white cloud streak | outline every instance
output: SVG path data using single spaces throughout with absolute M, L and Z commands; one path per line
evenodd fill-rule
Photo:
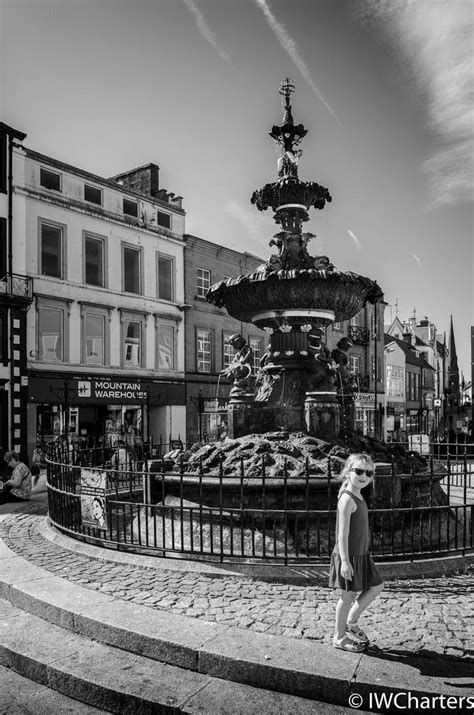
M 227 52 L 222 49 L 217 42 L 215 35 L 209 26 L 205 18 L 193 0 L 184 0 L 185 5 L 193 14 L 198 28 L 203 37 L 209 42 L 223 60 L 230 63 L 230 58 Z
M 335 113 L 312 80 L 309 69 L 301 57 L 296 44 L 283 25 L 277 21 L 268 4 L 267 0 L 255 0 L 256 4 L 262 11 L 268 24 L 282 46 L 288 54 L 299 71 L 312 90 L 337 122 L 340 123 Z
M 418 265 L 421 271 L 422 269 L 423 271 L 423 267 L 420 259 L 417 255 L 413 253 L 412 256 Z
M 361 245 L 359 240 L 355 234 L 349 228 L 348 233 L 348 235 L 352 238 L 358 250 L 361 250 Z
M 270 216 L 259 213 L 255 216 L 255 208 L 240 205 L 236 200 L 230 200 L 224 206 L 225 210 L 231 217 L 239 222 L 245 231 L 246 238 L 250 238 L 255 245 L 251 250 L 255 255 L 264 257 L 268 255 L 269 251 L 268 246 L 269 241 L 268 236 L 276 228 Z M 237 251 L 243 249 L 236 247 Z
M 386 34 L 395 41 L 404 61 L 409 63 L 411 70 L 420 89 L 427 98 L 427 122 L 437 141 L 437 147 L 431 157 L 427 159 L 423 167 L 430 185 L 433 205 L 453 204 L 473 200 L 474 156 L 473 48 L 473 5 L 471 0 L 415 0 L 365 0 L 365 4 L 371 16 L 381 21 Z

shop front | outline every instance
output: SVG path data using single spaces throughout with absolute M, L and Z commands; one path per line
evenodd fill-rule
M 373 436 L 374 434 L 374 416 L 375 412 L 374 405 L 374 393 L 354 393 L 355 427 L 355 431 L 364 435 Z
M 134 376 L 126 377 L 79 376 L 67 375 L 60 377 L 56 375 L 29 376 L 29 409 L 28 420 L 29 442 L 33 445 L 39 440 L 47 443 L 67 433 L 70 439 L 80 445 L 100 444 L 106 446 L 113 446 L 120 442 L 131 445 L 148 441 L 165 443 L 185 433 L 185 382 L 171 381 L 140 380 Z
M 392 442 L 402 441 L 404 439 L 406 426 L 405 404 L 400 402 L 392 402 L 388 401 L 386 408 L 386 440 Z

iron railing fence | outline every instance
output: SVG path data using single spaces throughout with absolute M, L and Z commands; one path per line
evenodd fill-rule
M 330 456 L 317 474 L 306 461 L 301 474 L 296 477 L 286 465 L 282 473 L 274 473 L 263 455 L 258 473 L 246 475 L 244 463 L 230 472 L 222 463 L 214 472 L 206 472 L 200 463 L 194 471 L 186 471 L 184 460 L 172 469 L 164 458 L 136 460 L 112 468 L 110 459 L 102 460 L 103 450 L 83 450 L 76 452 L 57 448 L 48 458 L 49 515 L 54 525 L 74 537 L 113 548 L 154 554 L 165 557 L 181 557 L 211 560 L 295 564 L 328 563 L 334 543 L 337 496 L 340 484 Z M 454 554 L 464 554 L 474 551 L 473 517 L 474 499 L 473 470 L 466 454 L 459 462 L 449 458 L 440 463 L 431 456 L 424 470 L 416 471 L 420 461 L 412 454 L 410 470 L 403 474 L 398 473 L 395 459 L 379 468 L 377 477 L 367 492 L 371 530 L 371 552 L 377 560 L 410 560 Z M 90 502 L 95 494 L 100 494 L 105 508 L 105 521 L 95 523 L 90 514 Z M 84 487 L 91 473 L 101 477 L 101 488 L 95 491 Z

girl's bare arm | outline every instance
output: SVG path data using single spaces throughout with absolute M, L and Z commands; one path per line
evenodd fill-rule
M 346 494 L 342 494 L 338 502 L 338 546 L 341 559 L 341 575 L 348 580 L 352 579 L 353 569 L 349 559 L 349 548 L 348 539 L 351 515 L 355 511 L 356 506 L 350 496 Z

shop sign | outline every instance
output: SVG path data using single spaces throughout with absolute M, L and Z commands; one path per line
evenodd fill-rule
M 91 526 L 97 529 L 107 529 L 106 504 L 107 473 L 104 471 L 82 468 L 80 477 L 81 509 L 82 525 Z
M 220 413 L 226 413 L 227 411 L 228 402 L 227 399 L 221 398 L 211 400 L 203 400 L 203 413 L 209 414 Z
M 416 409 L 408 409 L 407 411 L 408 415 L 413 416 L 417 416 L 418 414 L 418 410 Z
M 96 380 L 77 380 L 77 397 L 86 401 L 93 402 L 99 402 L 103 401 L 109 403 L 116 401 L 120 403 L 133 403 L 145 401 L 147 397 L 147 391 L 143 389 L 140 381 Z
M 354 393 L 354 401 L 357 406 L 365 406 L 371 404 L 373 404 L 375 396 L 373 393 Z
M 434 407 L 436 408 L 440 408 L 442 404 L 442 400 L 438 398 L 435 398 L 434 401 Z

